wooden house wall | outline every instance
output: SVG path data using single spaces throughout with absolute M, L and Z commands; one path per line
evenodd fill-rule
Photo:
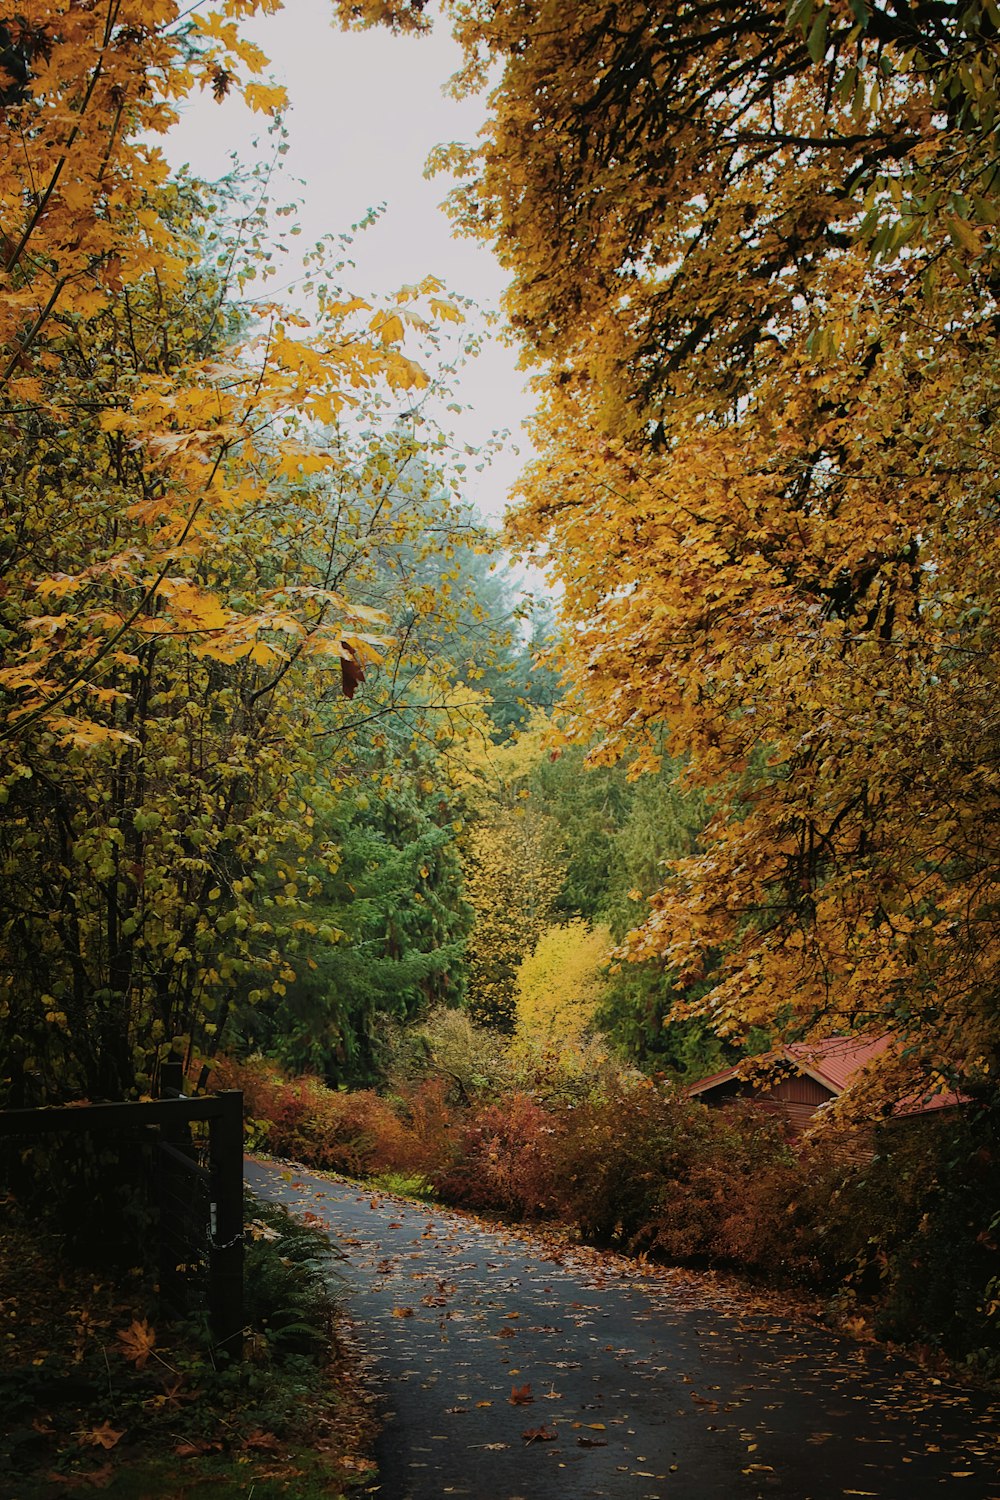
M 751 1099 L 770 1111 L 782 1115 L 787 1121 L 793 1133 L 799 1134 L 806 1126 L 817 1108 L 834 1097 L 833 1092 L 811 1077 L 796 1074 L 779 1080 L 770 1090 L 760 1090 L 743 1080 L 731 1079 L 699 1096 L 706 1105 L 720 1106 L 742 1098 Z

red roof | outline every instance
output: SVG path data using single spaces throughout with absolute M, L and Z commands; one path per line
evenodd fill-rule
M 885 1053 L 891 1040 L 888 1034 L 874 1037 L 856 1036 L 836 1037 L 813 1042 L 787 1044 L 778 1052 L 797 1064 L 799 1068 L 830 1088 L 833 1093 L 840 1094 L 865 1068 L 872 1061 Z
M 762 1063 L 785 1059 L 794 1064 L 796 1070 L 814 1079 L 836 1098 L 863 1073 L 870 1062 L 884 1054 L 890 1046 L 891 1038 L 887 1032 L 877 1036 L 841 1036 L 805 1042 L 785 1044 L 755 1060 Z M 965 1101 L 965 1096 L 954 1091 L 943 1090 L 908 1096 L 897 1102 L 892 1112 L 896 1114 L 916 1114 L 953 1106 Z M 735 1065 L 702 1079 L 687 1089 L 688 1096 L 696 1097 L 734 1080 L 741 1080 L 740 1065 Z

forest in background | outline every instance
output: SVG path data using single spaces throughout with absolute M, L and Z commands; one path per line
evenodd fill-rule
M 306 255 L 305 300 L 288 306 L 274 290 L 275 249 L 295 223 L 253 172 L 210 186 L 170 172 L 156 142 L 185 94 L 201 87 L 276 117 L 284 101 L 241 23 L 271 1 L 233 0 L 191 15 L 167 0 L 29 0 L 1 27 L 2 191 L 0 678 L 0 1105 L 136 1096 L 153 1089 L 162 1060 L 266 1057 L 339 1090 L 393 1083 L 399 1028 L 454 1006 L 504 1037 L 563 1067 L 586 1030 L 600 1032 L 622 1078 L 690 1079 L 771 1040 L 890 1030 L 898 1043 L 861 1101 L 876 1115 L 906 1090 L 958 1087 L 973 1105 L 921 1188 L 926 1214 L 872 1231 L 895 1245 L 922 1233 L 943 1278 L 946 1233 L 989 1250 L 1000 1216 L 992 1198 L 954 1215 L 955 1191 L 998 1158 L 997 622 L 997 22 L 992 6 L 727 3 L 709 6 L 585 5 L 443 5 L 467 58 L 456 89 L 490 90 L 490 121 L 478 146 L 441 148 L 457 228 L 490 242 L 512 278 L 505 311 L 538 387 L 537 460 L 525 474 L 503 539 L 480 522 L 466 464 L 428 413 L 426 393 L 461 387 L 441 340 L 467 313 L 431 278 L 378 305 L 351 294 L 348 237 L 335 232 Z M 421 3 L 338 3 L 344 24 L 432 25 Z M 547 568 L 559 611 L 520 600 L 503 545 Z M 973 1249 L 976 1340 L 995 1336 L 996 1285 Z

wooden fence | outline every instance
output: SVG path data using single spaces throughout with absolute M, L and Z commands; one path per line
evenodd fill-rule
M 207 1210 L 203 1236 L 207 1247 L 208 1308 L 214 1345 L 234 1359 L 242 1359 L 244 1319 L 243 1288 L 243 1094 L 238 1090 L 187 1098 L 180 1092 L 178 1072 L 163 1091 L 173 1096 L 153 1101 L 0 1110 L 0 1137 L 21 1136 L 31 1138 L 56 1133 L 110 1132 L 119 1134 L 155 1127 L 162 1160 L 198 1188 Z M 161 1191 L 160 1214 L 160 1274 L 169 1274 L 177 1233 L 190 1237 L 190 1226 L 170 1222 L 177 1209 Z M 208 1122 L 208 1165 L 202 1166 L 190 1151 L 188 1125 L 193 1121 Z

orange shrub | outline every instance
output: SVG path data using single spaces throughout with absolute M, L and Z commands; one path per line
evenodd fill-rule
M 263 1059 L 240 1064 L 223 1058 L 213 1068 L 212 1087 L 243 1089 L 245 1117 L 253 1121 L 262 1144 L 277 1155 L 301 1160 L 315 1167 L 358 1175 L 385 1169 L 396 1169 L 407 1162 L 413 1150 L 409 1129 L 388 1103 L 372 1091 L 344 1092 L 331 1090 L 311 1074 L 289 1079 Z
M 789 1143 L 781 1120 L 752 1104 L 738 1104 L 721 1111 L 689 1104 L 683 1149 L 675 1160 L 673 1174 L 664 1184 L 638 1237 L 642 1244 L 675 1260 L 694 1259 L 736 1265 L 772 1274 L 802 1267 L 806 1258 L 792 1210 L 802 1183 L 802 1168 Z
M 521 1217 L 551 1214 L 558 1199 L 554 1144 L 564 1127 L 559 1114 L 547 1109 L 526 1094 L 514 1092 L 500 1102 L 471 1110 L 462 1132 L 461 1149 L 450 1166 L 433 1177 L 437 1190 L 450 1201 L 475 1208 L 493 1208 Z
M 462 1117 L 449 1100 L 451 1081 L 441 1078 L 428 1078 L 406 1091 L 399 1101 L 405 1123 L 406 1137 L 400 1160 L 387 1164 L 398 1170 L 421 1175 L 436 1183 L 439 1176 L 447 1173 L 462 1155 Z

